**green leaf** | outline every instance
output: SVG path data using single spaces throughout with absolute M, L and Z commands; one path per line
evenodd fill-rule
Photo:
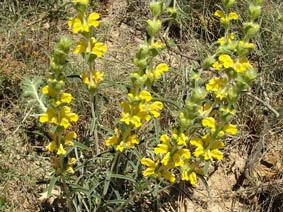
M 190 21 L 191 19 L 180 7 L 178 4 L 176 4 L 178 8 L 177 13 L 177 14 L 182 16 L 186 18 L 186 19 Z
M 76 184 L 69 184 L 70 188 L 71 186 L 72 191 L 77 192 L 81 192 L 87 195 L 90 195 L 90 190 L 87 188 L 80 186 Z
M 210 189 L 208 184 L 205 178 L 201 175 L 197 174 L 197 177 L 201 179 L 201 180 L 204 184 L 208 193 L 209 198 L 211 198 L 210 193 Z
M 125 175 L 115 174 L 111 174 L 111 177 L 114 178 L 124 179 L 130 181 L 134 183 L 136 183 L 135 179 L 134 179 L 131 177 Z
M 109 84 L 109 87 L 114 87 L 112 86 L 120 88 L 122 90 L 128 91 L 127 87 L 122 84 L 116 82 L 111 80 L 106 80 L 106 78 L 103 82 L 103 84 L 107 84 L 105 83 Z M 105 85 L 104 87 L 106 87 Z
M 169 45 L 172 47 L 177 46 L 176 42 L 173 40 L 168 40 Z
M 154 118 L 155 133 L 156 141 L 158 143 L 159 143 L 160 131 L 159 120 L 158 122 L 157 118 Z
M 204 171 L 204 175 L 207 176 L 208 171 L 210 163 L 210 160 L 206 160 L 205 162 Z
M 84 150 L 91 151 L 91 148 L 79 142 L 74 141 L 74 147 L 76 147 L 80 148 Z
M 30 97 L 30 99 L 26 99 L 28 107 L 29 106 L 31 106 L 37 104 L 40 110 L 40 112 L 44 112 L 48 109 L 47 108 L 44 103 L 45 96 L 39 89 L 43 83 L 43 81 L 41 77 L 36 77 L 32 79 L 24 78 L 23 79 L 20 85 L 21 85 L 21 89 L 23 90 L 22 95 L 22 97 Z
M 107 170 L 107 175 L 106 180 L 104 186 L 103 192 L 103 196 L 105 196 L 108 190 L 110 183 L 111 175 L 111 171 L 109 170 Z
M 47 197 L 49 198 L 51 196 L 52 192 L 53 189 L 56 182 L 59 178 L 59 176 L 57 176 L 54 174 L 51 179 L 49 184 L 48 189 Z
M 120 204 L 125 202 L 127 200 L 121 199 L 119 200 L 110 200 L 106 201 L 106 204 Z

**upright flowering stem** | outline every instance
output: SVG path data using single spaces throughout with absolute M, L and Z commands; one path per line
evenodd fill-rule
M 66 58 L 69 52 L 69 49 L 72 44 L 72 40 L 68 37 L 62 37 L 59 43 L 55 45 L 54 54 L 51 58 L 50 74 L 50 78 L 48 80 L 48 84 L 41 91 L 49 97 L 50 101 L 50 105 L 47 109 L 45 113 L 40 116 L 40 122 L 52 124 L 55 128 L 54 132 L 49 133 L 52 140 L 46 147 L 51 153 L 56 152 L 56 156 L 52 157 L 53 162 L 53 166 L 55 169 L 55 175 L 60 176 L 61 181 L 63 185 L 63 189 L 66 195 L 69 211 L 73 211 L 72 207 L 71 196 L 70 192 L 65 179 L 65 175 L 68 173 L 73 174 L 74 172 L 71 165 L 76 161 L 75 158 L 68 158 L 66 148 L 74 145 L 72 139 L 76 138 L 76 133 L 72 131 L 66 131 L 66 129 L 72 126 L 71 123 L 78 121 L 78 115 L 74 113 L 71 113 L 70 108 L 66 105 L 71 102 L 73 98 L 71 94 L 64 92 L 65 80 L 63 71 L 67 62 Z
M 165 8 L 165 4 L 163 0 L 151 1 L 150 7 L 153 15 L 153 19 L 148 21 L 147 31 L 149 38 L 142 43 L 140 45 L 134 61 L 137 67 L 135 72 L 131 74 L 132 85 L 129 92 L 126 100 L 121 102 L 122 113 L 118 128 L 114 128 L 115 135 L 106 140 L 106 146 L 112 146 L 116 151 L 115 158 L 122 152 L 126 150 L 135 148 L 135 145 L 139 144 L 140 140 L 137 135 L 138 130 L 145 122 L 149 122 L 152 117 L 156 118 L 160 116 L 160 112 L 163 108 L 162 102 L 158 101 L 152 102 L 153 97 L 150 92 L 151 86 L 157 81 L 158 81 L 163 73 L 168 71 L 168 66 L 164 63 L 156 65 L 154 63 L 154 58 L 159 54 L 158 51 L 163 49 L 166 45 L 155 39 L 158 34 L 161 27 L 161 21 L 159 17 Z M 122 205 L 119 210 L 121 209 L 135 196 L 137 191 L 135 191 L 131 196 L 127 202 Z M 114 160 L 112 166 L 112 171 L 116 164 L 116 160 Z
M 97 28 L 100 23 L 98 20 L 101 17 L 96 12 L 87 15 L 88 0 L 74 0 L 74 7 L 78 14 L 75 18 L 70 19 L 68 23 L 74 33 L 78 33 L 82 36 L 81 40 L 76 43 L 76 48 L 72 51 L 76 54 L 80 53 L 87 63 L 89 68 L 88 73 L 81 74 L 80 76 L 83 82 L 87 86 L 89 93 L 89 97 L 91 106 L 92 120 L 92 125 L 91 134 L 93 134 L 95 138 L 96 148 L 96 153 L 99 154 L 100 152 L 98 139 L 97 128 L 97 121 L 96 108 L 94 104 L 95 99 L 98 91 L 98 86 L 103 80 L 103 72 L 96 71 L 95 63 L 96 59 L 102 57 L 107 48 L 103 43 L 97 42 L 96 38 L 92 36 L 93 29 Z
M 161 50 L 165 45 L 159 40 L 155 40 L 161 26 L 161 20 L 158 18 L 164 9 L 165 6 L 163 1 L 160 0 L 151 2 L 151 8 L 153 15 L 153 20 L 148 20 L 147 32 L 150 37 L 140 45 L 134 61 L 137 67 L 137 71 L 131 74 L 132 80 L 132 86 L 130 89 L 127 100 L 121 102 L 121 106 L 123 110 L 121 119 L 120 120 L 120 128 L 115 128 L 115 135 L 107 140 L 106 141 L 106 146 L 113 146 L 117 152 L 121 152 L 130 148 L 134 148 L 136 144 L 139 144 L 140 140 L 137 136 L 136 131 L 146 122 L 150 121 L 153 115 L 156 119 L 160 115 L 159 111 L 163 109 L 163 105 L 160 101 L 152 102 L 152 97 L 150 91 L 151 86 L 159 79 L 162 73 L 168 71 L 168 66 L 165 64 L 159 64 L 154 68 L 153 60 L 158 54 L 158 50 Z
M 218 76 L 213 78 L 203 87 L 203 83 L 200 77 L 202 70 L 197 73 L 193 73 L 190 79 L 192 86 L 191 96 L 186 99 L 185 106 L 179 113 L 178 125 L 170 136 L 165 134 L 160 137 L 161 143 L 154 148 L 154 152 L 156 156 L 155 160 L 144 158 L 140 162 L 148 168 L 143 173 L 145 177 L 151 175 L 160 179 L 164 178 L 171 182 L 175 182 L 176 178 L 173 168 L 179 169 L 182 180 L 189 180 L 191 184 L 195 184 L 197 179 L 197 174 L 204 174 L 203 162 L 207 163 L 214 159 L 220 160 L 224 157 L 220 150 L 224 147 L 223 139 L 225 134 L 230 134 L 234 135 L 238 132 L 236 126 L 229 123 L 236 113 L 236 103 L 241 93 L 247 89 L 250 82 L 256 77 L 256 73 L 246 56 L 253 50 L 254 44 L 248 42 L 253 35 L 258 31 L 259 26 L 253 22 L 260 14 L 260 8 L 261 0 L 255 0 L 254 3 L 250 3 L 249 11 L 252 22 L 243 23 L 243 30 L 245 35 L 243 40 L 237 41 L 232 33 L 229 33 L 231 22 L 238 19 L 238 14 L 229 11 L 235 0 L 223 0 L 225 8 L 225 12 L 219 10 L 215 12 L 215 16 L 219 17 L 222 25 L 225 29 L 225 36 L 218 40 L 219 46 L 213 56 L 209 56 L 204 62 L 202 69 L 213 68 Z M 188 143 L 195 147 L 193 153 L 187 148 Z M 213 100 L 206 99 L 208 92 L 213 98 Z

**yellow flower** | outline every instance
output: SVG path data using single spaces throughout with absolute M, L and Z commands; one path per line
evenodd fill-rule
M 177 9 L 175 8 L 169 8 L 167 9 L 168 13 L 176 13 L 177 11 Z
M 214 118 L 213 117 L 209 117 L 207 118 L 206 118 L 202 120 L 202 125 L 205 127 L 209 127 L 213 133 L 214 131 L 215 133 L 216 127 L 216 123 Z
M 85 17 L 87 15 L 83 14 L 83 15 L 81 14 L 69 20 L 68 23 L 69 27 L 73 27 L 72 31 L 76 34 L 80 32 L 89 32 L 89 28 Z
M 237 134 L 237 130 L 236 126 L 231 124 L 226 124 L 228 125 L 225 125 L 223 129 L 225 131 L 223 132 L 229 133 L 233 135 L 236 135 Z
M 237 20 L 238 19 L 238 15 L 236 13 L 232 12 L 230 14 L 229 12 L 228 19 L 231 20 Z
M 142 90 L 139 95 L 139 96 L 141 100 L 146 100 L 144 101 L 148 102 L 152 100 L 152 96 L 151 95 L 148 91 L 144 90 Z
M 213 14 L 216 16 L 222 19 L 226 18 L 225 17 L 225 15 L 223 11 L 219 10 L 218 10 Z
M 66 171 L 71 174 L 74 174 L 74 171 L 71 165 L 75 163 L 76 161 L 76 159 L 75 158 L 71 158 L 69 159 L 68 159 Z
M 218 43 L 221 45 L 223 45 L 227 42 L 226 41 L 225 37 L 222 37 L 218 39 Z M 229 35 L 228 43 L 230 44 L 234 38 L 234 36 L 232 33 L 230 34 Z
M 202 105 L 198 111 L 200 116 L 208 116 L 212 108 L 209 102 L 205 103 L 203 106 Z
M 241 58 L 239 62 L 236 63 L 235 67 L 235 71 L 238 72 L 238 73 L 248 71 L 246 70 L 251 69 L 253 68 L 251 64 L 249 62 L 247 58 Z
M 232 20 L 236 20 L 238 19 L 238 15 L 237 14 L 233 12 L 229 13 L 228 18 L 227 15 L 225 15 L 223 11 L 219 10 L 218 10 L 213 14 L 218 17 L 219 17 L 222 23 L 226 25 L 229 24 L 230 21 Z
M 157 48 L 162 48 L 166 46 L 166 44 L 162 43 L 160 39 L 159 40 L 155 42 L 152 46 L 154 48 L 159 49 Z
M 224 107 L 220 107 L 220 111 L 221 111 L 225 113 L 229 113 L 233 115 L 237 112 L 236 111 L 235 109 L 229 109 L 228 107 L 222 106 Z
M 114 131 L 115 131 L 115 136 L 110 137 L 107 141 L 106 139 L 106 145 L 108 146 L 113 145 L 118 143 L 120 139 L 120 133 L 118 129 L 116 127 Z
M 211 91 L 218 91 L 219 88 L 221 84 L 221 79 L 220 79 L 216 77 L 214 78 L 209 81 L 209 84 L 206 84 L 206 90 Z
M 159 101 L 157 101 L 155 102 L 151 104 L 150 104 L 149 108 L 149 112 L 156 118 L 160 116 L 160 113 L 156 110 L 162 110 L 163 108 L 163 103 Z
M 89 32 L 91 26 L 96 27 L 98 27 L 100 22 L 96 20 L 100 19 L 99 14 L 95 13 L 91 13 L 88 18 L 88 20 L 86 20 L 86 14 L 81 14 L 69 20 L 68 23 L 69 27 L 73 27 L 73 30 L 71 30 L 75 33 L 84 32 Z
M 224 88 L 220 89 L 216 92 L 216 98 L 220 99 L 221 100 L 227 96 L 228 95 L 228 91 L 227 93 L 226 89 L 222 89 Z
M 160 64 L 155 68 L 154 73 L 154 77 L 155 75 L 156 79 L 159 79 L 162 73 L 163 75 L 163 72 L 167 72 L 169 69 L 167 64 Z
M 85 53 L 87 49 L 88 45 L 86 41 L 85 40 L 81 40 L 77 42 L 76 45 L 75 50 L 74 48 L 73 53 L 77 54 L 80 53 Z
M 162 164 L 167 165 L 168 162 L 170 158 L 170 138 L 165 134 L 164 134 L 160 137 L 160 141 L 162 141 L 162 144 L 157 144 L 159 145 L 155 148 L 154 149 L 155 154 L 166 154 L 163 157 L 163 159 L 161 161 Z
M 92 72 L 91 70 L 92 75 L 92 79 L 90 82 L 88 74 L 81 74 L 80 76 L 82 79 L 83 83 L 87 85 L 88 86 L 90 86 L 90 88 L 96 88 L 100 82 L 101 83 L 104 79 L 103 78 L 104 74 L 105 73 L 101 72 L 93 70 Z
M 165 167 L 168 163 L 170 158 L 170 152 L 168 152 L 163 156 L 163 160 L 162 158 L 161 163 L 165 165 Z
M 71 140 L 77 138 L 77 134 L 74 132 L 73 131 L 66 133 L 66 135 L 64 137 L 64 144 L 67 146 L 73 146 L 74 144 L 75 143 Z
M 62 144 L 60 144 L 58 149 L 57 154 L 60 155 L 60 154 L 65 155 L 66 154 L 66 150 L 64 148 Z
M 234 62 L 229 55 L 225 54 L 219 56 L 219 61 L 222 62 L 222 63 L 225 69 L 226 68 L 230 68 L 234 66 Z
M 60 112 L 61 113 L 60 118 L 61 116 L 61 123 L 60 121 L 59 125 L 64 127 L 65 128 L 73 126 L 69 123 L 71 122 L 77 122 L 78 120 L 78 115 L 74 113 L 72 113 L 70 112 L 70 108 L 66 106 L 64 106 Z
M 100 23 L 101 22 L 97 21 L 100 17 L 99 14 L 94 12 L 95 13 L 91 13 L 88 18 L 88 24 L 89 26 L 98 27 Z
M 73 0 L 74 3 L 79 3 L 87 5 L 88 4 L 88 0 Z
M 42 93 L 47 95 L 51 97 L 52 98 L 54 98 L 55 97 L 57 93 L 56 90 L 55 90 L 51 87 L 47 85 L 48 86 L 43 87 L 42 89 Z
M 61 102 L 68 103 L 69 104 L 72 100 L 73 99 L 74 99 L 71 94 L 67 93 L 62 93 L 60 96 L 60 98 Z
M 97 55 L 97 57 L 101 57 L 103 56 L 103 52 L 106 52 L 107 51 L 107 47 L 102 43 L 100 42 L 96 42 L 96 40 L 93 36 L 90 41 L 91 45 L 92 48 L 91 53 Z
M 160 138 L 160 142 L 161 140 L 163 144 L 158 144 L 158 147 L 154 148 L 155 155 L 156 154 L 166 154 L 168 151 L 170 147 L 170 138 L 165 134 L 163 134 Z
M 181 166 L 183 166 L 184 162 L 183 158 L 185 159 L 189 159 L 191 157 L 191 153 L 190 150 L 186 149 L 180 149 L 173 155 L 173 159 L 176 167 Z
M 146 176 L 153 175 L 155 172 L 155 165 L 154 161 L 148 158 L 142 158 L 141 163 L 141 164 L 146 166 L 148 167 L 144 172 L 143 170 L 143 175 Z
M 162 172 L 161 175 L 163 177 L 172 183 L 174 183 L 176 179 L 173 173 L 169 171 L 164 171 L 166 172 Z
M 123 152 L 124 148 L 124 141 L 122 141 L 122 143 L 121 141 L 119 145 L 117 145 L 116 150 L 117 151 Z
M 217 70 L 220 70 L 222 67 L 222 65 L 218 62 L 215 63 L 211 66 Z
M 47 109 L 46 113 L 45 113 L 39 117 L 41 118 L 39 119 L 41 123 L 47 123 L 45 122 L 57 124 L 57 116 L 56 111 L 55 109 L 50 107 L 50 108 Z
M 96 42 L 96 39 L 93 37 L 91 37 L 89 42 L 90 42 L 88 46 L 88 44 L 85 40 L 81 40 L 78 42 L 77 43 L 75 49 L 73 51 L 75 54 L 82 53 L 94 54 L 95 55 L 98 57 L 102 57 L 103 56 L 103 52 L 107 51 L 107 47 L 102 43 L 100 42 Z
M 53 141 L 49 143 L 50 144 L 45 147 L 51 152 L 53 152 L 56 148 L 56 140 L 53 140 Z
M 178 145 L 182 145 L 186 146 L 188 144 L 186 143 L 188 139 L 188 135 L 187 137 L 184 133 L 180 133 L 182 134 L 178 137 L 177 142 Z
M 212 160 L 213 158 L 213 157 L 219 160 L 221 160 L 223 157 L 222 153 L 218 150 L 221 149 L 224 147 L 224 143 L 219 141 L 211 141 L 211 139 L 209 135 L 208 134 L 204 136 L 203 135 L 202 139 L 198 138 L 192 138 L 190 141 L 191 144 L 197 147 L 194 153 L 195 156 L 198 157 L 201 155 L 203 155 L 205 160 Z
M 136 137 L 138 136 L 134 134 L 134 135 L 129 136 L 127 139 L 126 146 L 130 148 L 134 148 L 135 146 L 133 145 L 138 144 L 139 144 L 140 140 Z
M 187 169 L 186 171 L 185 169 L 182 173 L 182 180 L 191 181 L 189 182 L 193 185 L 196 184 L 197 176 L 196 178 L 196 173 L 192 171 L 193 172 L 189 172 L 189 175 Z

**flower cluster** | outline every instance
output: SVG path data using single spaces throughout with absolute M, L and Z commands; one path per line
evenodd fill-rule
M 77 42 L 75 47 L 73 53 L 77 54 L 81 54 L 89 65 L 90 69 L 88 73 L 82 74 L 80 76 L 83 82 L 88 88 L 90 92 L 95 93 L 98 85 L 103 81 L 103 77 L 104 73 L 93 69 L 93 64 L 96 58 L 101 58 L 106 50 L 107 52 L 107 47 L 102 42 L 98 42 L 96 38 L 92 36 L 93 30 L 97 28 L 100 24 L 100 17 L 98 13 L 94 12 L 89 15 L 87 13 L 88 0 L 74 0 L 74 7 L 77 12 L 78 13 L 76 17 L 72 18 L 68 21 L 68 25 L 72 28 L 73 33 L 82 35 L 82 38 Z
M 45 113 L 41 115 L 39 119 L 41 123 L 47 123 L 51 124 L 55 126 L 55 131 L 49 134 L 52 140 L 46 147 L 50 152 L 56 152 L 56 156 L 53 157 L 53 166 L 56 170 L 57 175 L 61 174 L 65 171 L 72 173 L 74 172 L 71 166 L 75 161 L 74 157 L 67 160 L 65 160 L 67 151 L 66 152 L 66 148 L 74 145 L 72 140 L 76 139 L 77 135 L 74 131 L 64 132 L 64 130 L 71 127 L 73 122 L 78 121 L 78 115 L 71 112 L 70 106 L 67 106 L 73 99 L 72 95 L 68 93 L 64 92 L 64 88 L 65 84 L 64 80 L 64 76 L 62 72 L 66 63 L 66 57 L 68 54 L 72 41 L 69 37 L 62 37 L 59 43 L 55 47 L 54 54 L 51 58 L 51 74 L 47 85 L 43 87 L 42 91 L 45 95 L 49 96 L 50 104 Z
M 217 49 L 215 55 L 209 57 L 204 61 L 203 68 L 215 70 L 217 75 L 204 84 L 200 77 L 201 71 L 193 73 L 190 79 L 192 86 L 191 95 L 186 99 L 185 106 L 179 113 L 178 128 L 173 130 L 171 138 L 165 134 L 160 137 L 161 143 L 154 148 L 155 160 L 147 158 L 143 158 L 141 163 L 147 167 L 143 173 L 145 177 L 151 175 L 159 179 L 164 178 L 174 183 L 176 179 L 176 168 L 180 172 L 182 180 L 187 180 L 192 184 L 196 184 L 197 174 L 204 174 L 202 162 L 215 159 L 220 160 L 224 157 L 220 150 L 224 147 L 223 138 L 226 134 L 237 135 L 237 127 L 229 123 L 236 112 L 236 102 L 241 93 L 248 88 L 248 84 L 256 77 L 256 73 L 247 57 L 254 48 L 254 44 L 249 43 L 250 38 L 255 34 L 258 29 L 258 25 L 253 22 L 244 23 L 243 26 L 245 37 L 240 40 L 235 39 L 234 33 L 229 33 L 232 21 L 238 19 L 238 15 L 234 12 L 226 13 L 233 4 L 235 0 L 223 0 L 226 12 L 219 10 L 215 12 L 215 16 L 219 17 L 222 25 L 226 31 L 225 36 L 218 40 L 219 47 Z M 251 5 L 249 10 L 251 19 L 254 21 L 260 13 L 258 10 L 262 1 L 255 1 L 256 6 Z M 214 96 L 212 101 L 205 99 L 208 94 Z M 188 147 L 189 143 L 193 147 Z
M 157 18 L 163 11 L 165 6 L 162 0 L 157 1 L 153 1 L 150 7 L 153 14 L 153 20 L 148 20 L 147 32 L 150 37 L 140 45 L 134 61 L 137 67 L 137 71 L 131 74 L 133 84 L 128 94 L 127 100 L 121 102 L 122 112 L 120 122 L 121 125 L 120 130 L 115 129 L 115 135 L 106 140 L 106 145 L 108 146 L 113 145 L 116 151 L 120 151 L 121 152 L 128 148 L 134 148 L 135 144 L 139 144 L 140 141 L 135 131 L 142 126 L 144 122 L 150 121 L 152 117 L 156 118 L 160 116 L 160 112 L 163 108 L 163 103 L 159 101 L 152 101 L 153 98 L 150 92 L 150 87 L 160 78 L 163 73 L 168 71 L 168 66 L 162 63 L 156 66 L 153 63 L 153 59 L 158 55 L 159 51 L 166 46 L 160 40 L 156 40 L 155 37 L 159 32 L 161 25 L 161 20 Z

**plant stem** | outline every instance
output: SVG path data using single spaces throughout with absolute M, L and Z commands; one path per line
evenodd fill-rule
M 117 212 L 123 209 L 123 207 L 127 205 L 132 201 L 133 201 L 134 197 L 138 196 L 136 195 L 141 191 L 138 189 L 136 189 L 134 193 L 129 197 L 127 201 L 122 204 L 118 209 L 114 210 L 114 212 Z M 144 188 L 151 184 L 153 178 L 150 178 L 148 182 L 143 186 Z
M 91 134 L 93 134 L 95 138 L 94 137 L 95 141 L 96 149 L 96 154 L 100 154 L 99 143 L 97 129 L 97 122 L 96 111 L 96 107 L 94 103 L 95 97 L 96 99 L 96 94 L 92 93 L 94 92 L 88 91 L 90 92 L 90 96 L 91 110 L 93 122 L 93 128 L 91 130 Z M 93 81 L 92 70 L 95 70 L 95 60 L 94 62 L 89 64 L 89 81 L 90 81 L 89 85 L 93 84 Z M 89 90 L 92 88 L 89 86 Z
M 66 192 L 67 204 L 67 205 L 69 212 L 73 212 L 73 208 L 72 205 L 70 192 L 65 180 L 64 176 L 62 175 L 61 174 L 61 178 L 63 185 L 64 191 Z

